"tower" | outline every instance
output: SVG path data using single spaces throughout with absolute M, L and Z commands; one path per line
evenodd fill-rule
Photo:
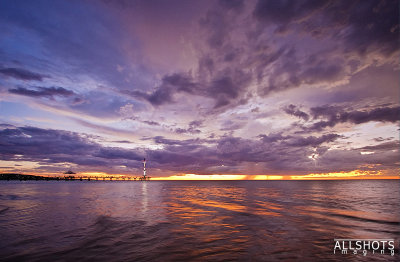
M 143 178 L 146 179 L 146 160 L 144 157 L 143 162 Z

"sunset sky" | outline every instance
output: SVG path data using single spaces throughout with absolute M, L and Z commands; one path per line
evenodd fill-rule
M 398 177 L 400 169 L 399 134 L 400 107 L 399 50 L 399 8 L 397 0 L 377 1 L 276 1 L 242 1 L 238 0 L 206 1 L 183 0 L 103 1 L 26 1 L 2 0 L 0 6 L 0 172 L 17 172 L 31 174 L 61 174 L 70 169 L 78 173 L 95 173 L 141 175 L 142 158 L 147 158 L 148 175 L 153 177 L 225 179 L 275 179 L 381 177 Z

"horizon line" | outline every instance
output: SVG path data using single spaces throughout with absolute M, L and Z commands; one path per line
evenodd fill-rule
M 325 174 L 292 175 L 283 176 L 279 175 L 226 175 L 222 174 L 214 175 L 201 175 L 193 174 L 175 175 L 164 177 L 150 177 L 151 180 L 156 181 L 287 181 L 291 180 L 298 181 L 307 181 L 314 180 L 312 181 L 333 180 L 400 180 L 400 175 L 375 175 L 377 174 L 369 175 L 370 174 L 349 175 L 346 173 L 334 173 L 330 176 Z M 84 179 L 85 180 L 89 178 L 104 178 L 124 181 L 126 179 L 137 178 L 141 178 L 141 176 L 133 175 L 117 174 L 99 173 L 90 172 L 92 173 L 81 173 L 73 174 L 72 177 Z M 68 174 L 57 175 L 51 174 L 47 175 L 41 174 L 28 174 L 13 172 L 3 172 L 5 173 L 0 173 L 0 175 L 13 174 L 27 176 L 33 176 L 53 178 L 69 177 Z

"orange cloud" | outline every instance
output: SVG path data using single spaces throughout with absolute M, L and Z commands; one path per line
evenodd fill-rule
M 382 171 L 372 171 L 352 170 L 354 171 L 346 172 L 341 172 L 319 173 L 313 173 L 305 175 L 291 176 L 289 177 L 293 180 L 314 180 L 327 179 L 325 180 L 334 179 L 399 179 L 400 177 L 398 176 L 388 175 L 384 175 Z

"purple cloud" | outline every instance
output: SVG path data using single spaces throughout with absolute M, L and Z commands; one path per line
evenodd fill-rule
M 311 108 L 311 114 L 315 119 L 324 118 L 329 120 L 319 121 L 311 125 L 308 129 L 316 131 L 321 130 L 327 127 L 333 127 L 338 124 L 347 122 L 355 124 L 361 124 L 366 123 L 372 121 L 385 122 L 389 122 L 394 123 L 400 120 L 400 107 L 388 107 L 376 108 L 369 111 L 346 111 L 342 109 L 336 107 L 328 106 L 324 106 L 318 107 Z
M 21 87 L 17 87 L 19 88 L 9 89 L 8 92 L 19 95 L 34 97 L 45 97 L 52 98 L 55 96 L 59 96 L 66 97 L 70 96 L 75 95 L 75 93 L 62 87 L 37 87 L 34 89 L 29 89 Z
M 297 108 L 295 105 L 291 104 L 285 108 L 284 109 L 284 110 L 287 114 L 295 116 L 305 120 L 306 121 L 310 120 L 309 119 L 309 115 L 306 113 Z
M 32 72 L 24 69 L 18 68 L 0 68 L 0 74 L 4 75 L 5 76 L 10 77 L 21 80 L 32 80 L 41 81 L 47 76 Z

